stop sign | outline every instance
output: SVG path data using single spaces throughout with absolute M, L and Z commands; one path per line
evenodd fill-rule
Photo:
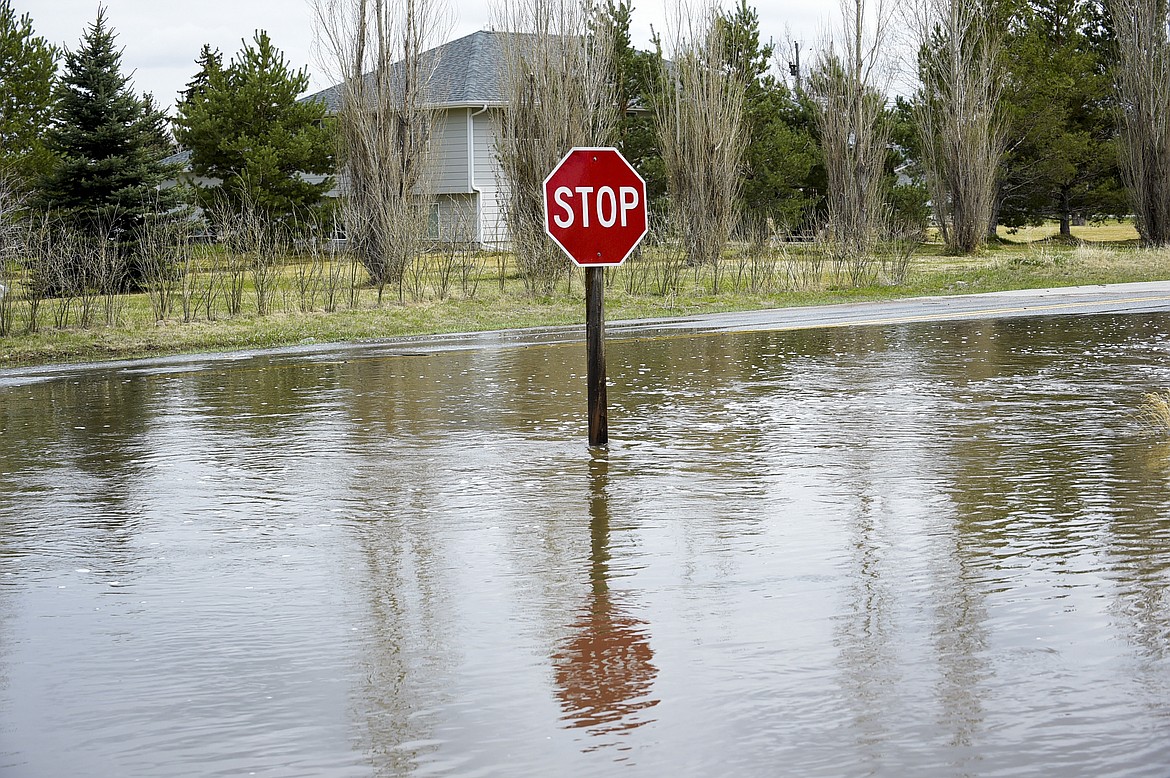
M 616 148 L 573 148 L 557 165 L 544 181 L 545 231 L 579 267 L 621 265 L 647 232 L 646 186 L 644 181 Z

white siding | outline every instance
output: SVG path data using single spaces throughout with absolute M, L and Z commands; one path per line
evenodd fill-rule
M 474 193 L 458 193 L 448 195 L 439 195 L 436 200 L 436 208 L 432 214 L 431 233 L 430 237 L 441 242 L 455 242 L 462 243 L 476 241 L 476 206 Z
M 468 149 L 467 134 L 468 130 L 467 115 L 468 109 L 459 108 L 441 112 L 434 125 L 434 144 L 432 148 L 432 158 L 435 163 L 435 192 L 439 194 L 464 193 L 469 192 Z
M 492 108 L 474 117 L 474 187 L 480 194 L 479 210 L 480 226 L 480 238 L 483 243 L 491 245 L 503 245 L 509 240 L 505 222 L 506 190 L 496 152 L 496 145 L 500 132 L 500 109 Z

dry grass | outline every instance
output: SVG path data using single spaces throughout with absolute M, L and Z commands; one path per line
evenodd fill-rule
M 235 271 L 231 253 L 222 247 L 195 247 L 178 267 L 176 283 L 147 293 L 119 296 L 115 325 L 107 326 L 98 315 L 83 325 L 79 300 L 29 297 L 17 264 L 7 264 L 9 289 L 0 330 L 0 367 L 22 364 L 288 345 L 310 339 L 319 342 L 582 322 L 582 270 L 562 274 L 548 294 L 533 297 L 512 254 L 478 252 L 471 245 L 419 257 L 410 274 L 411 293 L 403 303 L 381 303 L 359 261 L 321 251 L 282 257 L 268 282 L 266 316 L 259 315 L 252 273 Z M 607 317 L 612 320 L 933 295 L 1170 279 L 1170 250 L 1141 248 L 1131 243 L 1088 242 L 1077 246 L 1041 241 L 1031 244 L 995 244 L 973 258 L 946 255 L 940 243 L 920 244 L 901 281 L 882 278 L 863 288 L 844 283 L 833 272 L 827 251 L 815 244 L 733 244 L 714 265 L 687 266 L 685 248 L 672 241 L 650 240 L 637 256 L 607 273 Z M 160 306 L 161 295 L 171 295 L 170 305 Z
M 1149 430 L 1157 434 L 1170 435 L 1170 391 L 1143 394 L 1143 401 L 1138 412 L 1138 417 Z

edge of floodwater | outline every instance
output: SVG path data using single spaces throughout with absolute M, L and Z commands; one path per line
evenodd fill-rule
M 1170 312 L 1170 280 L 930 296 L 690 315 L 606 322 L 606 337 L 611 341 L 769 331 L 868 326 L 891 326 L 907 323 L 988 318 L 1154 312 Z M 0 387 L 42 382 L 96 369 L 188 370 L 264 357 L 299 359 L 308 356 L 328 356 L 344 352 L 363 358 L 424 356 L 449 351 L 516 348 L 584 342 L 584 325 L 558 325 L 511 329 L 408 336 L 321 343 L 315 342 L 273 347 L 35 365 L 0 368 Z

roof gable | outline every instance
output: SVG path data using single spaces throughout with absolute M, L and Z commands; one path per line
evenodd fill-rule
M 435 57 L 434 69 L 428 85 L 429 92 L 426 102 L 436 107 L 464 105 L 503 104 L 507 101 L 506 90 L 505 39 L 512 34 L 490 31 L 479 31 L 424 52 L 426 58 Z M 329 112 L 336 112 L 340 107 L 342 90 L 339 84 L 305 97 L 301 100 L 324 102 Z

